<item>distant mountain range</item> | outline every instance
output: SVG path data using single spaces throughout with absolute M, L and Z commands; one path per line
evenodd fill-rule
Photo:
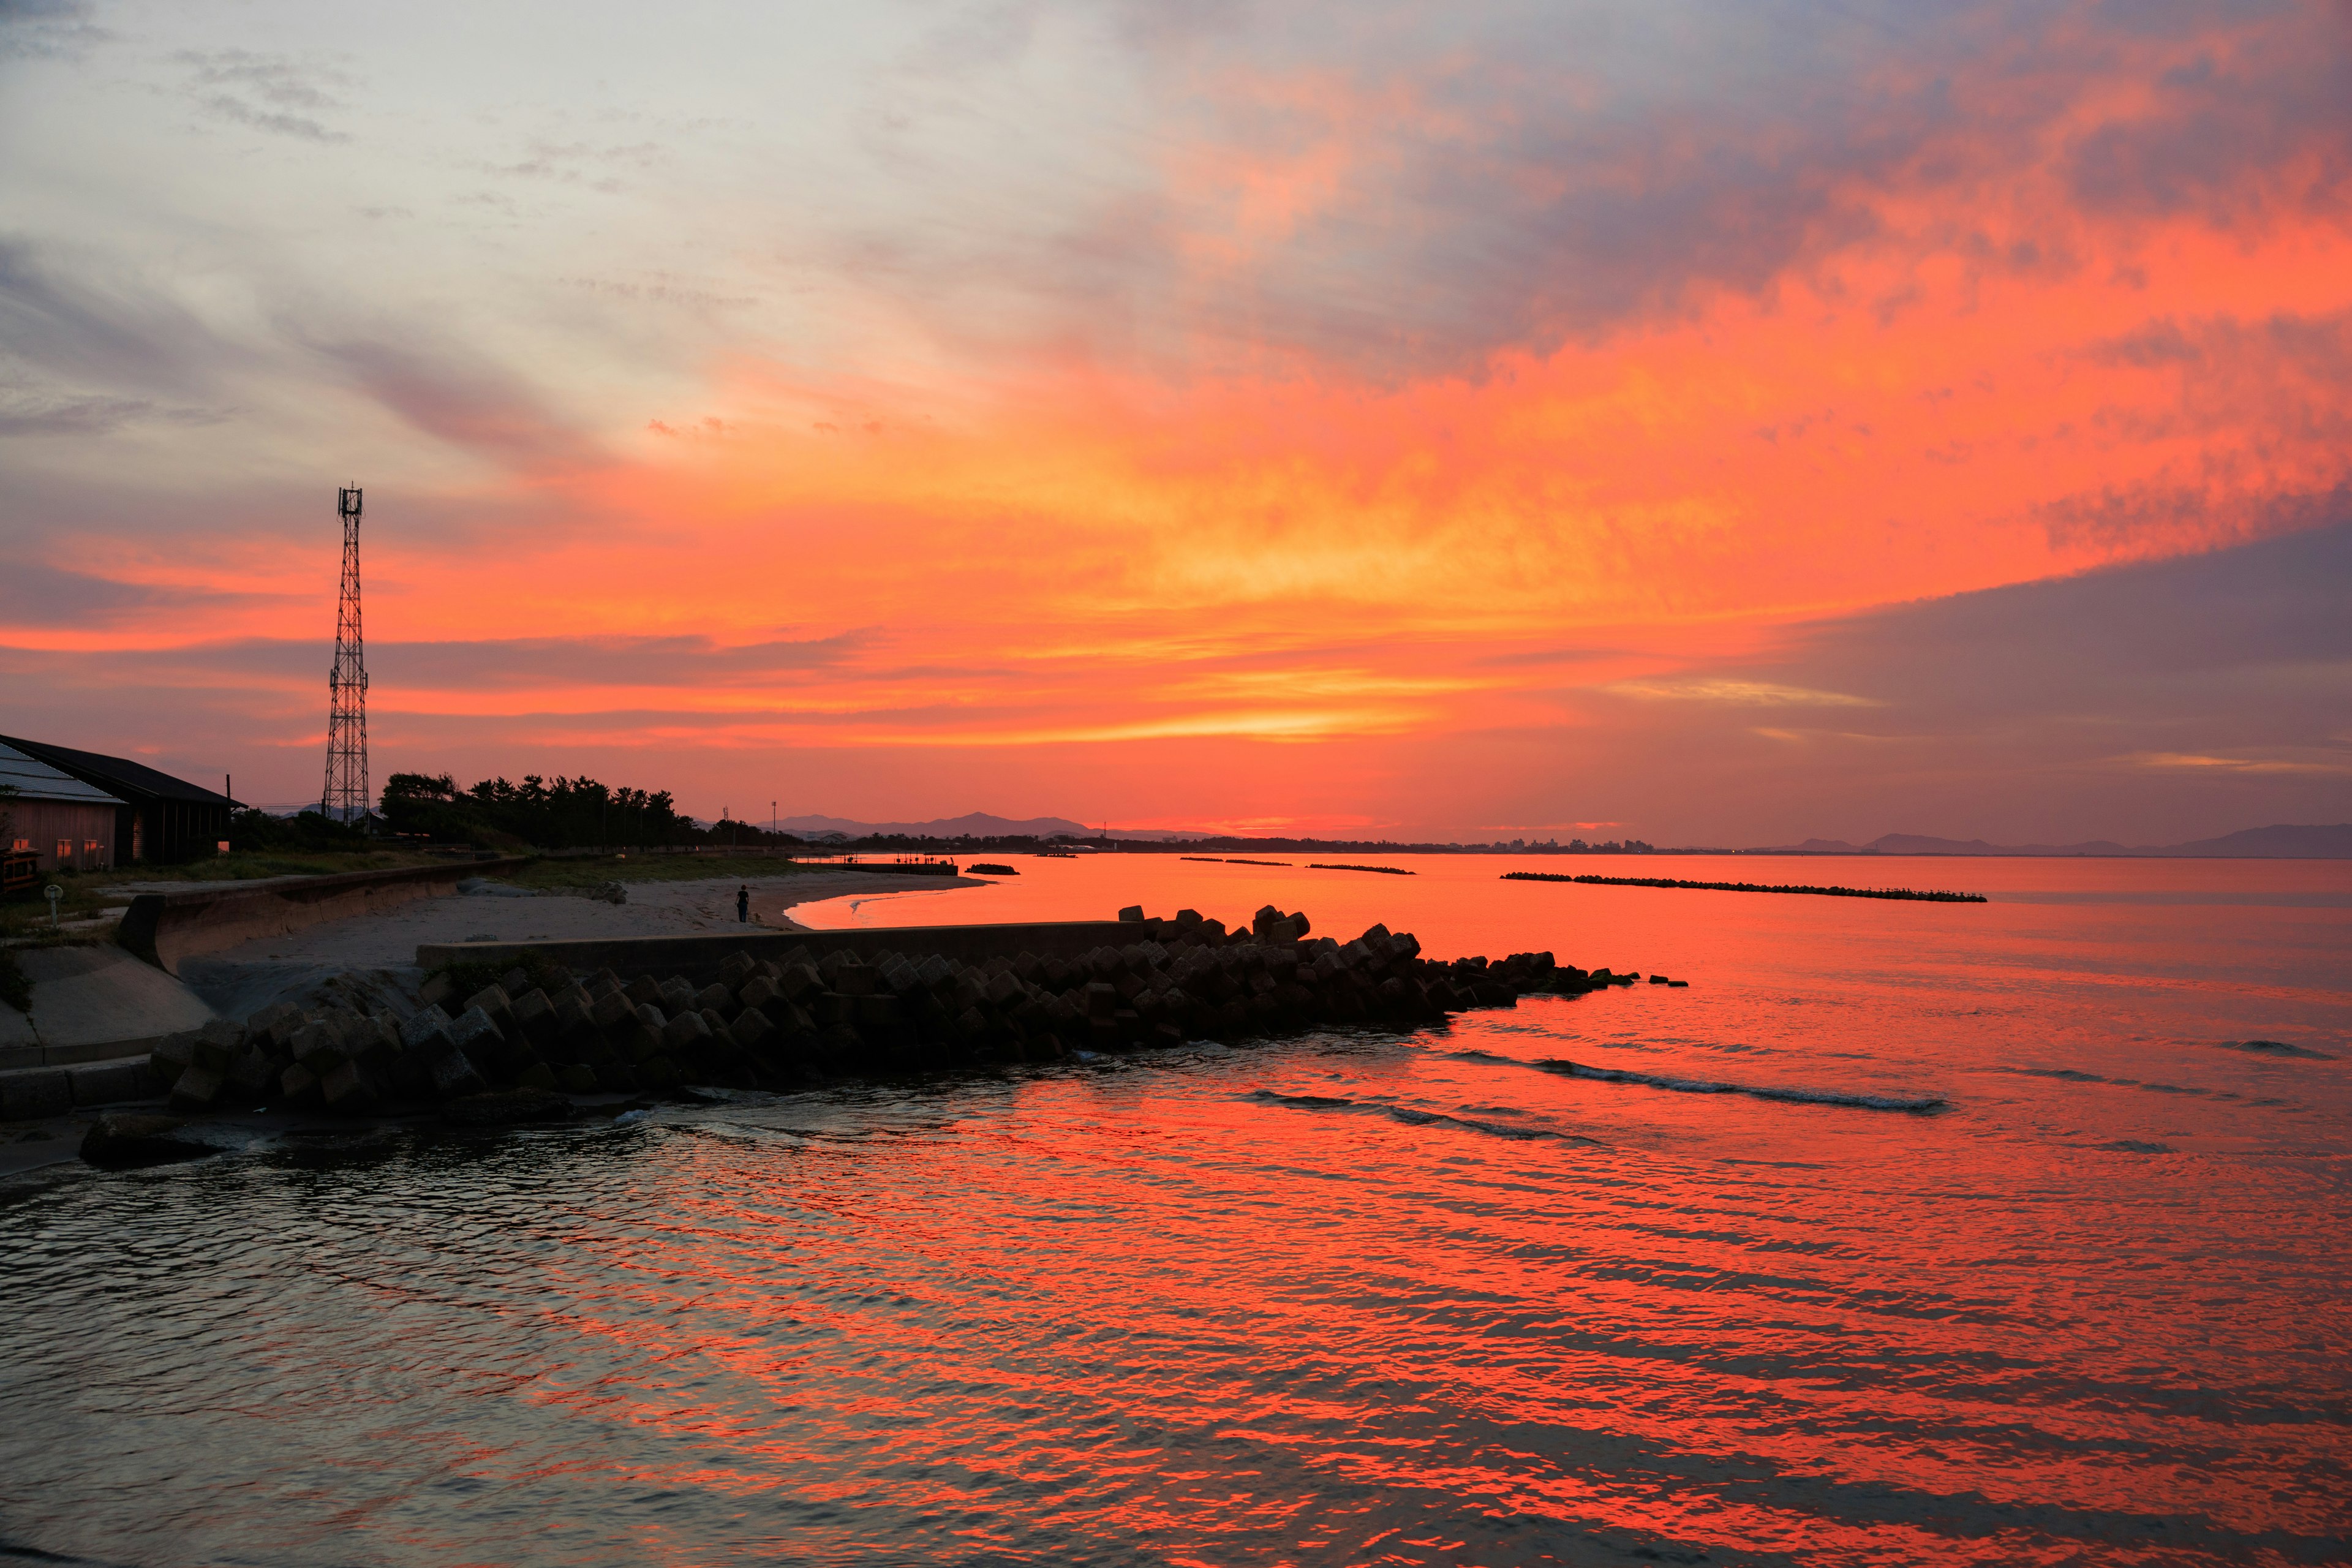
M 2279 825 L 2243 830 L 2217 837 L 2168 846 L 2128 846 L 2110 841 L 2091 841 L 2064 845 L 2000 846 L 1979 839 L 1963 841 L 1911 834 L 1888 834 L 1864 845 L 1814 838 L 1799 845 L 1778 847 L 1759 852 L 1836 855 L 1905 855 L 2046 857 L 2166 857 L 2352 858 L 2352 823 L 2329 826 Z
M 947 838 L 961 837 L 1094 837 L 1102 836 L 1102 829 L 1067 819 L 1050 817 L 1013 820 L 981 812 L 960 816 L 919 822 L 866 822 L 818 815 L 782 817 L 776 826 L 782 830 L 807 839 L 832 834 L 853 839 L 871 836 Z M 1163 840 L 1196 835 L 1159 831 L 1110 830 L 1109 838 Z
M 2352 858 L 2352 823 L 2329 826 L 2279 825 L 2245 830 L 2213 838 L 2167 846 L 2130 846 L 2105 840 L 2060 845 L 2003 846 L 1981 839 L 1958 840 L 1915 834 L 1890 833 L 1863 845 L 1812 837 L 1801 844 L 1756 848 L 1747 853 L 1837 855 L 2066 857 L 2115 856 L 2309 858 Z M 896 836 L 919 838 L 1099 837 L 1102 829 L 1059 816 L 1013 820 L 984 812 L 919 822 L 871 822 L 818 815 L 784 817 L 776 826 L 810 841 L 837 836 L 845 839 Z M 1159 842 L 1205 837 L 1202 832 L 1112 829 L 1109 838 Z

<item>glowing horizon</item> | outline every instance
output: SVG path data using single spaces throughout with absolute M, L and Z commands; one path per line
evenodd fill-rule
M 1 14 L 1 512 L 20 569 L 0 608 L 11 729 L 265 781 L 255 798 L 304 799 L 322 750 L 340 481 L 365 486 L 374 772 L 582 773 L 674 792 L 698 816 L 742 798 L 869 821 L 991 812 L 1147 826 L 1326 822 L 1439 837 L 1517 822 L 1608 821 L 1659 843 L 1876 837 L 2176 839 L 2352 815 L 2351 649 L 2336 620 L 2352 509 L 2352 110 L 2340 100 L 2352 24 L 2323 5 L 2195 24 L 2083 8 L 2044 15 L 1553 10 L 1031 14 L 881 9 L 855 20 L 688 8 L 665 26 L 620 9 L 501 14 L 468 32 L 454 7 L 416 22 L 265 6 L 234 29 L 152 5 L 64 4 Z

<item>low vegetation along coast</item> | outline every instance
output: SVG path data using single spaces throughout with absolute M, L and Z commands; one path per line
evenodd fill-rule
M 1022 952 L 970 963 L 918 948 L 859 954 L 797 946 L 770 959 L 738 951 L 709 979 L 679 973 L 571 972 L 533 955 L 496 975 L 464 964 L 435 973 L 412 1012 L 271 1006 L 241 1024 L 220 1020 L 162 1043 L 150 1069 L 169 1100 L 163 1114 L 108 1113 L 89 1130 L 83 1157 L 98 1164 L 133 1164 L 209 1153 L 202 1119 L 257 1107 L 339 1117 L 433 1116 L 464 1125 L 562 1120 L 638 1096 L 808 1088 L 838 1079 L 956 1071 L 1172 1047 L 1204 1038 L 1239 1046 L 1341 1023 L 1419 1027 L 1467 1009 L 1512 1006 L 1528 992 L 1576 994 L 1643 978 L 1560 964 L 1547 952 L 1439 961 L 1423 958 L 1417 939 L 1377 925 L 1347 941 L 1310 935 L 1307 916 L 1265 907 L 1243 931 L 1185 910 L 1168 920 L 1121 910 L 1133 940 L 1101 943 L 1069 959 Z

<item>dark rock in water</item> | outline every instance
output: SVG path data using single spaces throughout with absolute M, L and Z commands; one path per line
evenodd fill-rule
M 170 1100 L 173 1110 L 184 1112 L 197 1112 L 208 1109 L 220 1098 L 226 1080 L 223 1073 L 201 1065 L 191 1067 L 182 1073 L 171 1090 Z
M 503 1037 L 492 1017 L 480 1006 L 470 1006 L 449 1026 L 447 1032 L 453 1048 L 447 1055 L 478 1056 L 486 1059 L 494 1058 L 503 1047 Z
M 590 1009 L 590 1016 L 596 1028 L 606 1031 L 616 1029 L 635 1017 L 637 1004 L 632 1000 L 626 991 L 615 988 L 607 990 L 598 995 Z
M 296 1062 L 281 1069 L 278 1076 L 281 1098 L 288 1105 L 303 1109 L 312 1109 L 323 1103 L 319 1079 L 308 1068 Z
M 337 1114 L 354 1117 L 371 1115 L 376 1110 L 377 1099 L 373 1088 L 366 1082 L 355 1062 L 345 1060 L 320 1079 L 320 1092 L 328 1110 Z
M 2241 1042 L 2223 1042 L 2224 1047 L 2252 1053 L 2304 1058 L 2321 1060 L 2337 1059 L 2327 1053 L 2283 1041 L 2265 1039 L 2250 1039 Z
M 395 1060 L 387 1079 L 389 1089 L 394 1097 L 404 1100 L 421 1100 L 429 1098 L 432 1092 L 432 1070 L 425 1058 L 414 1053 L 404 1053 Z
M 497 1092 L 471 1094 L 448 1100 L 441 1107 L 444 1119 L 463 1126 L 497 1126 L 569 1120 L 575 1112 L 571 1101 L 562 1094 L 537 1089 L 517 1089 Z
M 192 1065 L 208 1068 L 216 1073 L 225 1073 L 230 1062 L 244 1042 L 244 1031 L 241 1026 L 228 1020 L 216 1018 L 208 1022 L 194 1033 L 192 1047 Z
M 453 1049 L 432 1065 L 432 1081 L 436 1094 L 446 1100 L 473 1097 L 481 1094 L 488 1087 L 470 1060 L 462 1050 Z
M 228 1076 L 228 1083 L 244 1097 L 256 1101 L 267 1098 L 274 1079 L 268 1057 L 257 1047 L 249 1047 L 232 1063 Z
M 709 1025 L 702 1014 L 691 1010 L 680 1013 L 669 1021 L 663 1032 L 661 1043 L 666 1050 L 673 1054 L 688 1050 L 698 1043 L 710 1038 L 712 1032 Z
M 79 1153 L 87 1163 L 107 1169 L 125 1169 L 202 1158 L 216 1152 L 211 1147 L 184 1134 L 184 1121 L 173 1117 L 131 1113 L 106 1113 L 88 1129 Z
M 502 1032 L 512 1021 L 512 1005 L 509 995 L 501 985 L 493 984 L 485 987 L 467 999 L 460 1015 L 461 1020 L 465 1014 L 476 1011 L 481 1012 L 492 1025 Z
M 512 1002 L 512 1018 L 515 1028 L 526 1041 L 536 1047 L 543 1048 L 556 1038 L 560 1028 L 555 1005 L 542 989 L 534 987 L 523 992 Z
M 169 1036 L 159 1042 L 151 1053 L 150 1060 L 157 1075 L 165 1081 L 175 1081 L 179 1074 L 193 1065 L 197 1031 L 188 1030 Z
M 447 1032 L 451 1020 L 439 1005 L 428 1005 L 407 1020 L 401 1028 L 400 1037 L 403 1050 L 427 1062 L 438 1059 L 455 1047 Z
M 348 1058 L 341 1047 L 341 1030 L 322 1018 L 304 1026 L 288 1042 L 293 1059 L 323 1080 Z M 205 1064 L 200 1051 L 197 1065 L 201 1067 Z

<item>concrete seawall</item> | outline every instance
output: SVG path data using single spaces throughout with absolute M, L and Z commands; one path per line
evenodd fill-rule
M 183 961 L 229 948 L 257 938 L 285 935 L 317 924 L 374 912 L 423 898 L 452 895 L 461 879 L 509 871 L 529 863 L 524 858 L 508 858 L 276 880 L 246 888 L 139 895 L 126 912 L 117 939 L 126 950 L 175 976 Z
M 782 930 L 750 924 L 724 931 L 688 935 L 536 942 L 429 943 L 416 949 L 416 963 L 428 970 L 467 962 L 511 966 L 529 953 L 581 973 L 606 967 L 625 977 L 643 974 L 714 976 L 729 955 L 743 951 L 755 959 L 776 959 L 802 945 L 818 956 L 840 950 L 865 959 L 883 950 L 935 953 L 969 964 L 1026 951 L 1037 956 L 1070 959 L 1106 943 L 1118 944 L 1159 938 L 1164 922 L 1150 920 L 919 926 L 829 931 Z
M 16 959 L 34 985 L 30 1016 L 0 1007 L 0 1069 L 62 1067 L 142 1054 L 166 1035 L 200 1026 L 214 1016 L 213 1010 L 184 984 L 110 945 L 18 949 Z

